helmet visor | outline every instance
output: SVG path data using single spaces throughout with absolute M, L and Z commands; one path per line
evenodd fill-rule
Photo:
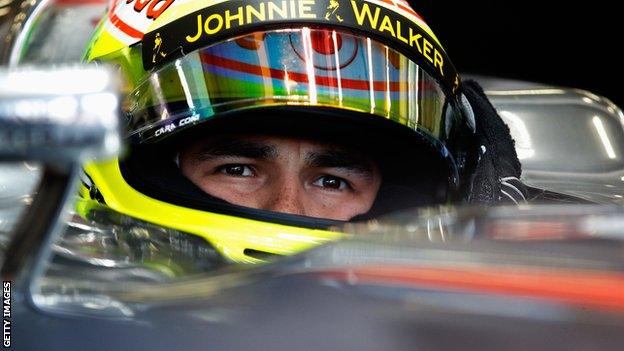
M 418 129 L 438 140 L 444 131 L 444 109 L 447 97 L 437 81 L 409 58 L 378 41 L 351 32 L 303 27 L 299 29 L 268 30 L 238 37 L 195 51 L 171 62 L 146 76 L 129 96 L 128 109 L 130 135 L 139 142 L 153 142 L 227 112 L 260 107 L 289 105 L 345 109 L 381 117 L 413 129 Z M 153 55 L 161 55 L 156 44 L 153 51 Z

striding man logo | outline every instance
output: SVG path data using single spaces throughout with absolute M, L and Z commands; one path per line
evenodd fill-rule
M 343 22 L 343 20 L 340 15 L 335 12 L 340 8 L 340 4 L 338 0 L 329 0 L 329 4 L 326 9 L 327 11 L 325 15 L 325 20 L 329 20 L 333 17 L 335 17 L 339 22 Z
M 166 53 L 161 52 L 162 40 L 160 33 L 156 33 L 156 35 L 154 39 L 154 45 L 153 52 L 152 63 L 156 63 L 157 58 L 160 59 L 160 58 L 164 58 L 166 57 Z

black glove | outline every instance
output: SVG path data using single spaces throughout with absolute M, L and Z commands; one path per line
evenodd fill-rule
M 463 103 L 468 114 L 473 113 L 476 129 L 476 139 L 479 146 L 480 159 L 475 174 L 468 200 L 469 204 L 492 205 L 505 202 L 518 204 L 526 202 L 527 194 L 526 188 L 519 179 L 521 175 L 521 165 L 517 156 L 509 129 L 503 121 L 479 85 L 474 81 L 470 80 L 462 83 L 461 92 L 464 97 Z

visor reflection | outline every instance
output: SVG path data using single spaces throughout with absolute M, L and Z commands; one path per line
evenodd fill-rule
M 401 54 L 377 41 L 341 31 L 306 28 L 268 31 L 240 37 L 188 54 L 153 73 L 149 79 L 143 81 L 130 96 L 131 134 L 139 135 L 141 141 L 150 141 L 191 126 L 220 113 L 260 106 L 288 105 L 334 107 L 376 115 L 412 128 L 422 128 L 436 138 L 441 133 L 442 113 L 446 98 L 438 83 L 417 65 Z

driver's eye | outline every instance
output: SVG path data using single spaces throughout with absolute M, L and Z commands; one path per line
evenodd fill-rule
M 239 164 L 227 164 L 229 165 L 225 165 L 218 167 L 217 172 L 228 175 L 244 177 L 249 177 L 253 175 L 253 172 L 249 166 L 247 166 Z
M 332 176 L 322 176 L 317 179 L 313 184 L 313 185 L 334 190 L 343 190 L 349 187 L 348 183 L 343 179 L 338 177 Z

